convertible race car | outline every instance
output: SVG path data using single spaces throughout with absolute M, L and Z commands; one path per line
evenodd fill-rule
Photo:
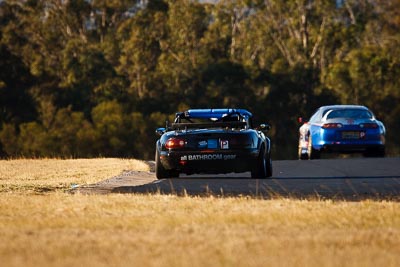
M 272 176 L 271 143 L 269 138 L 264 135 L 271 127 L 267 124 L 262 124 L 255 130 L 252 125 L 252 113 L 244 109 L 191 109 L 184 112 L 176 113 L 174 122 L 169 125 L 168 121 L 165 128 L 159 128 L 155 131 L 162 137 L 156 142 L 155 165 L 156 176 L 158 179 L 179 177 L 179 173 L 192 174 L 243 172 L 251 171 L 251 178 L 264 178 Z
M 312 115 L 309 121 L 304 121 L 301 117 L 298 122 L 303 123 L 299 130 L 299 138 L 298 153 L 299 159 L 316 159 L 320 158 L 322 152 L 356 153 L 362 153 L 368 157 L 385 157 L 385 135 L 386 131 L 384 125 L 381 121 L 377 120 L 371 110 L 364 106 L 354 105 L 334 105 L 332 106 L 322 106 Z

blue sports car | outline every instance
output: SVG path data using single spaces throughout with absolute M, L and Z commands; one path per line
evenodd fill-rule
M 352 105 L 333 105 L 331 106 L 322 106 L 314 113 L 308 121 L 299 118 L 299 122 L 304 124 L 299 128 L 299 138 L 298 155 L 299 159 L 319 159 L 322 152 L 353 153 L 362 153 L 367 157 L 385 157 L 385 135 L 386 131 L 383 123 L 375 118 L 374 114 L 366 106 Z

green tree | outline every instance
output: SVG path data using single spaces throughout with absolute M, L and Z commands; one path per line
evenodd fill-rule
M 92 116 L 93 124 L 96 136 L 96 143 L 94 149 L 99 155 L 114 156 L 122 156 L 124 151 L 127 146 L 128 136 L 127 131 L 129 131 L 126 126 L 126 116 L 121 105 L 116 101 L 109 101 L 107 102 L 103 102 L 93 108 L 92 112 Z
M 0 108 L 0 130 L 2 122 L 8 122 L 19 123 L 31 120 L 35 118 L 36 112 L 34 103 L 29 91 L 30 84 L 34 81 L 33 77 L 30 75 L 29 71 L 23 62 L 21 62 L 20 58 L 12 54 L 5 45 L 0 43 Z
M 222 107 L 249 107 L 255 102 L 255 98 L 250 87 L 251 83 L 250 77 L 242 65 L 233 63 L 229 61 L 221 61 L 217 63 L 209 65 L 202 74 L 202 83 L 205 89 L 205 94 L 201 98 L 197 100 L 197 104 L 201 106 Z
M 166 93 L 166 99 L 176 107 L 180 103 L 188 103 L 190 107 L 196 104 L 193 101 L 195 97 L 204 94 L 204 88 L 198 88 L 199 78 L 199 72 L 203 66 L 208 63 L 208 57 L 203 48 L 202 41 L 210 20 L 209 14 L 206 11 L 204 5 L 186 0 L 180 0 L 178 1 L 168 1 L 169 6 L 168 11 L 167 32 L 168 38 L 161 45 L 162 53 L 159 58 L 157 68 L 162 78 Z
M 158 91 L 164 88 L 156 83 L 161 81 L 157 77 L 156 69 L 161 52 L 161 44 L 165 41 L 166 37 L 167 5 L 162 3 L 162 1 L 152 1 L 153 5 L 146 9 L 138 12 L 135 16 L 124 22 L 118 29 L 118 37 L 121 43 L 122 48 L 120 62 L 118 69 L 121 74 L 128 78 L 130 84 L 128 91 L 132 98 L 145 99 L 151 97 L 160 97 L 161 95 Z M 157 6 L 154 2 L 159 2 Z
M 178 110 L 189 108 L 231 106 L 248 108 L 255 114 L 257 122 L 271 121 L 273 128 L 270 134 L 274 143 L 274 158 L 295 158 L 298 126 L 295 121 L 298 115 L 308 116 L 316 107 L 330 103 L 358 103 L 370 106 L 387 125 L 389 153 L 395 154 L 400 151 L 400 142 L 395 135 L 400 129 L 400 89 L 400 18 L 400 2 L 396 0 L 356 1 L 306 0 L 272 1 L 254 0 L 222 0 L 214 3 L 186 0 L 150 0 L 143 7 L 135 0 L 114 0 L 78 1 L 42 0 L 27 1 L 5 0 L 0 5 L 0 156 L 26 155 L 35 156 L 129 156 L 153 158 L 155 137 L 154 128 L 161 126 Z

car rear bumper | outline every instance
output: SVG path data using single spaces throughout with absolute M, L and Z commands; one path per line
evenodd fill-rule
M 259 154 L 259 150 L 255 149 L 243 151 L 235 151 L 229 150 L 208 152 L 192 151 L 160 151 L 160 161 L 166 170 L 176 170 L 182 173 L 190 174 L 195 173 L 218 173 L 241 172 L 250 171 L 256 162 Z
M 370 150 L 379 151 L 383 151 L 385 150 L 385 146 L 384 144 L 374 143 L 347 143 L 331 144 L 327 143 L 329 144 L 320 145 L 318 150 L 328 152 L 341 152 L 345 153 L 358 152 L 365 152 Z

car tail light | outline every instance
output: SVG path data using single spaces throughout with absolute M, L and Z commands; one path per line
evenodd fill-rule
M 166 148 L 169 149 L 183 148 L 184 147 L 186 142 L 184 140 L 176 138 L 172 138 L 168 139 L 165 145 Z
M 340 123 L 326 123 L 322 125 L 322 128 L 327 129 L 341 128 L 344 126 Z
M 363 123 L 359 125 L 361 129 L 362 128 L 370 128 L 374 129 L 378 128 L 378 125 L 375 123 Z
M 229 145 L 231 148 L 235 148 L 244 147 L 252 146 L 252 139 L 247 136 L 235 136 L 237 137 L 232 137 L 229 141 Z

